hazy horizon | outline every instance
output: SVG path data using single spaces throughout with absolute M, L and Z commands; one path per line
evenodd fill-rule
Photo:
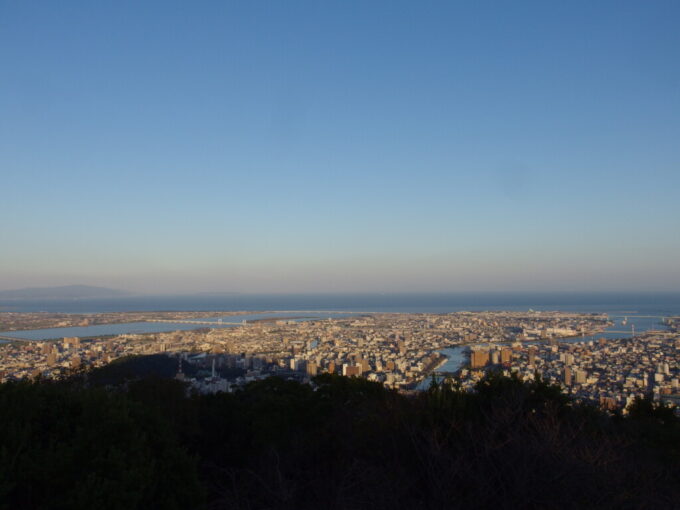
M 354 2 L 220 3 L 0 2 L 0 175 L 4 193 L 0 198 L 0 289 L 83 284 L 170 295 L 203 292 L 279 293 L 426 292 L 669 292 L 680 290 L 680 44 L 679 2 L 466 3 Z
M 222 290 L 214 290 L 210 291 L 200 290 L 183 292 L 175 291 L 158 292 L 153 290 L 133 290 L 121 287 L 93 285 L 72 284 L 68 285 L 35 286 L 16 288 L 0 288 L 0 293 L 16 291 L 75 289 L 82 287 L 86 290 L 90 289 L 108 291 L 121 292 L 120 298 L 135 297 L 168 297 L 225 295 L 244 296 L 254 295 L 265 296 L 285 295 L 290 296 L 299 295 L 303 296 L 324 295 L 354 295 L 358 296 L 365 295 L 375 296 L 382 295 L 448 295 L 452 296 L 479 295 L 491 296 L 516 295 L 586 296 L 641 295 L 680 295 L 680 290 L 630 289 L 581 291 L 583 290 L 540 290 L 530 289 L 500 290 L 496 289 L 480 290 L 460 289 L 432 291 L 410 290 L 376 291 L 372 290 L 358 291 L 304 291 L 300 292 L 274 291 L 261 291 L 257 292 Z

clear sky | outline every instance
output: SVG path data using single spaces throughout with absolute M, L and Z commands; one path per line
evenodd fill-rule
M 273 292 L 532 290 L 680 290 L 680 3 L 676 1 L 397 2 L 191 1 L 0 1 L 0 289 L 45 285 L 94 284 L 147 292 L 224 291 Z

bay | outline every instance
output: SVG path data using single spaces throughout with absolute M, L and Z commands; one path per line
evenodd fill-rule
M 633 326 L 636 332 L 663 328 L 661 317 L 680 315 L 680 293 L 556 293 L 536 292 L 510 293 L 485 293 L 331 294 L 249 294 L 158 296 L 141 296 L 112 299 L 76 300 L 0 301 L 0 311 L 70 313 L 97 313 L 131 311 L 239 311 L 286 310 L 272 314 L 257 313 L 223 317 L 224 322 L 235 322 L 276 316 L 281 317 L 313 310 L 314 318 L 339 317 L 329 311 L 352 313 L 372 312 L 395 313 L 448 313 L 460 311 L 482 311 L 505 310 L 509 311 L 542 310 L 589 313 L 605 313 L 618 322 L 605 333 L 597 336 L 612 338 L 631 336 Z M 96 336 L 198 329 L 207 326 L 189 324 L 137 322 L 72 328 L 60 328 L 15 332 L 0 332 L 0 335 L 36 340 L 69 336 Z M 234 327 L 225 324 L 213 327 Z M 205 320 L 217 322 L 217 317 Z M 625 316 L 627 324 L 621 324 Z

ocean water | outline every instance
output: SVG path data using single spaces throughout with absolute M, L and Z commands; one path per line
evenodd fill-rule
M 327 311 L 425 312 L 442 313 L 459 311 L 508 310 L 517 311 L 530 309 L 612 313 L 619 314 L 625 312 L 652 315 L 680 315 L 680 291 L 675 293 L 540 293 L 533 292 L 517 293 L 423 293 L 391 294 L 276 294 L 191 295 L 179 296 L 145 296 L 110 299 L 68 300 L 0 301 L 0 311 L 83 313 L 138 311 Z

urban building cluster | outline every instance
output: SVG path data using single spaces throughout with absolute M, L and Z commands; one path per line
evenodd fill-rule
M 64 338 L 58 341 L 14 342 L 0 347 L 0 380 L 34 377 L 60 378 L 76 370 L 104 365 L 124 356 L 163 353 L 183 359 L 185 363 L 202 365 L 215 363 L 216 372 L 191 382 L 202 392 L 224 387 L 218 376 L 226 370 L 241 369 L 242 375 L 229 381 L 229 387 L 274 374 L 305 379 L 324 372 L 363 377 L 399 389 L 412 389 L 447 359 L 438 352 L 443 348 L 479 342 L 495 343 L 532 341 L 597 333 L 609 325 L 606 316 L 591 314 L 531 312 L 464 312 L 448 314 L 369 314 L 323 320 L 291 320 L 282 319 L 256 322 L 233 327 L 150 334 L 128 334 L 105 338 Z M 216 379 L 206 386 L 204 379 Z
M 631 338 L 609 339 L 601 338 L 589 341 L 571 341 L 523 344 L 517 342 L 502 346 L 474 345 L 470 351 L 470 367 L 460 371 L 460 379 L 463 387 L 470 387 L 482 377 L 487 370 L 500 370 L 507 375 L 514 373 L 524 380 L 530 380 L 539 377 L 548 382 L 561 385 L 564 390 L 579 400 L 592 402 L 606 409 L 626 408 L 637 396 L 652 394 L 655 400 L 680 404 L 680 334 L 672 331 L 650 331 Z

